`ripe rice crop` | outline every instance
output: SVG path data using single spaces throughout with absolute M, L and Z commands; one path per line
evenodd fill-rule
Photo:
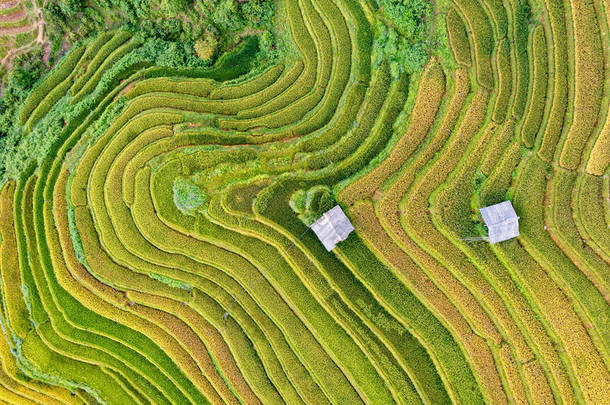
M 217 404 L 412 404 L 605 403 L 610 396 L 610 145 L 608 20 L 610 3 L 579 0 L 462 0 L 430 2 L 382 0 L 279 0 L 273 3 L 273 36 L 263 37 L 249 26 L 205 63 L 187 49 L 181 62 L 170 58 L 174 50 L 151 48 L 151 39 L 134 28 L 105 30 L 79 42 L 28 92 L 7 135 L 18 144 L 0 173 L 0 330 L 0 403 Z M 479 208 L 510 199 L 519 218 L 519 237 L 490 245 Z M 329 206 L 340 205 L 355 230 L 329 252 L 309 226 Z M 19 3 L 0 12 L 0 31 L 21 26 L 23 9 Z M 196 12 L 213 6 L 215 22 L 232 18 L 214 2 L 198 2 Z M 267 1 L 229 2 L 253 13 Z M 208 46 L 219 27 L 209 25 L 199 33 Z M 189 44 L 176 38 L 156 44 Z

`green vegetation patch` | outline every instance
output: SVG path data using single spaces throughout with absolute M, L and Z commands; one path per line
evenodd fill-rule
M 185 215 L 194 216 L 197 210 L 205 203 L 210 200 L 201 188 L 191 181 L 182 177 L 176 177 L 173 183 L 172 189 L 173 193 L 173 200 L 176 207 Z
M 430 2 L 426 0 L 380 0 L 377 14 L 377 22 L 375 26 L 375 37 L 373 45 L 373 57 L 374 65 L 379 65 L 382 60 L 388 60 L 392 76 L 396 79 L 402 73 L 410 74 L 421 70 L 427 61 L 429 52 L 431 48 L 429 38 L 431 28 L 427 21 L 431 16 L 432 7 Z

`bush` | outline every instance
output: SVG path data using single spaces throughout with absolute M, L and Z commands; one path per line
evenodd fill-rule
M 380 11 L 384 17 L 391 21 L 392 25 L 396 27 L 401 34 L 412 42 L 422 41 L 426 34 L 426 26 L 424 20 L 431 10 L 430 2 L 425 0 L 379 0 Z
M 376 34 L 373 46 L 373 66 L 378 67 L 382 60 L 388 60 L 392 77 L 396 79 L 403 73 L 411 74 L 421 70 L 425 64 L 428 57 L 428 46 L 425 42 L 421 41 L 413 43 L 410 39 L 401 35 L 397 30 L 378 21 L 376 25 Z
M 196 54 L 204 61 L 211 61 L 217 50 L 218 45 L 218 41 L 213 33 L 209 33 L 211 34 L 206 35 L 205 39 L 200 39 L 196 41 L 194 46 Z
M 18 123 L 18 115 L 19 110 L 35 85 L 47 70 L 42 63 L 42 58 L 40 53 L 36 52 L 30 55 L 23 55 L 17 58 L 13 62 L 13 67 L 9 73 L 4 77 L 3 83 L 2 94 L 0 98 L 0 139 L 8 136 L 9 132 L 13 131 Z
M 294 192 L 289 202 L 290 207 L 296 212 L 303 223 L 308 226 L 312 224 L 326 212 L 336 205 L 336 201 L 329 187 L 322 185 L 318 185 L 310 188 L 306 191 L 301 189 Z
M 265 63 L 276 59 L 283 51 L 283 45 L 277 42 L 274 33 L 273 20 L 276 2 L 272 0 L 196 0 L 159 0 L 152 3 L 140 0 L 118 0 L 98 1 L 94 5 L 80 0 L 54 0 L 45 3 L 43 14 L 53 45 L 52 60 L 62 42 L 71 45 L 98 32 L 103 32 L 109 28 L 121 27 L 133 32 L 141 32 L 144 37 L 187 44 L 193 44 L 201 40 L 203 35 L 216 37 L 218 52 L 211 52 L 217 47 L 207 43 L 208 51 L 201 52 L 208 64 L 214 62 L 214 58 L 240 45 L 243 37 L 253 35 L 260 38 L 262 46 L 259 62 Z M 203 45 L 199 42 L 198 49 Z
M 173 200 L 176 207 L 185 215 L 195 216 L 195 213 L 208 199 L 204 192 L 195 184 L 186 178 L 176 177 L 173 184 Z

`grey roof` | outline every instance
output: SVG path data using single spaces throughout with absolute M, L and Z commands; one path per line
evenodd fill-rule
M 354 229 L 354 228 L 345 214 L 339 205 L 337 205 L 326 212 L 316 221 L 310 226 L 314 231 L 328 252 L 332 250 L 338 242 L 345 240 Z
M 513 238 L 519 236 L 519 230 L 518 217 L 510 201 L 506 201 L 487 207 L 481 208 L 480 211 L 484 221 L 488 229 L 489 242 L 492 244 Z

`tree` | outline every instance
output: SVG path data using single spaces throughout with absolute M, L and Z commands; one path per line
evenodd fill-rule
M 204 39 L 197 40 L 194 47 L 197 54 L 203 61 L 211 61 L 216 52 L 218 45 L 218 41 L 216 37 L 213 33 L 208 33 Z

